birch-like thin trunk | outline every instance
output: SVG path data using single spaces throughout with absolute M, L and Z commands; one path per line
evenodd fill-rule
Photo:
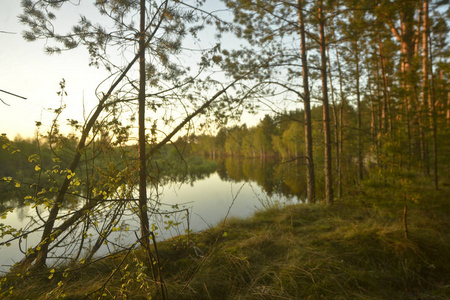
M 307 199 L 310 203 L 314 203 L 316 198 L 315 193 L 315 177 L 313 153 L 312 140 L 312 132 L 311 111 L 310 104 L 309 81 L 307 53 L 305 33 L 305 29 L 303 11 L 302 0 L 297 0 L 298 8 L 298 14 L 300 31 L 301 45 L 302 72 L 303 84 L 303 98 L 304 106 L 305 128 L 305 144 L 307 160 Z

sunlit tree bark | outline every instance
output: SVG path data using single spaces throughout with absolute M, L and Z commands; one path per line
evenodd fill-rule
M 318 16 L 319 22 L 320 42 L 321 66 L 322 93 L 323 109 L 323 126 L 324 134 L 325 152 L 324 156 L 325 164 L 324 168 L 325 178 L 325 196 L 326 202 L 330 204 L 333 203 L 333 192 L 332 169 L 331 141 L 330 132 L 329 102 L 328 95 L 327 70 L 326 42 L 325 31 L 325 19 L 323 11 L 323 5 L 322 1 L 319 1 L 318 6 Z
M 304 116 L 305 120 L 305 147 L 307 159 L 307 198 L 311 203 L 315 202 L 315 178 L 314 163 L 312 141 L 312 133 L 311 110 L 309 86 L 308 62 L 305 33 L 305 23 L 303 13 L 303 2 L 300 0 L 297 1 L 298 9 L 299 28 L 300 34 L 302 67 L 303 89 Z

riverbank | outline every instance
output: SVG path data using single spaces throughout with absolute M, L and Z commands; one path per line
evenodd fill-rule
M 338 202 L 331 206 L 317 204 L 280 206 L 275 204 L 247 219 L 230 219 L 209 230 L 196 234 L 174 238 L 158 244 L 158 253 L 164 280 L 169 299 L 450 299 L 450 215 L 449 188 L 438 192 L 426 191 L 411 201 L 389 201 L 389 192 L 383 198 L 360 194 Z M 2 280 L 2 294 L 7 299 L 80 299 L 88 295 L 87 299 L 105 298 L 132 299 L 161 298 L 142 264 L 143 258 L 140 250 L 122 253 L 90 263 L 74 263 L 62 269 L 37 270 L 35 274 L 12 274 Z M 405 204 L 407 204 L 405 228 Z M 12 294 L 6 296 L 11 287 Z

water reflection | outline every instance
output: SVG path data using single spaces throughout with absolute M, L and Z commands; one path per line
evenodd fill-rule
M 305 202 L 305 189 L 304 166 L 298 163 L 282 163 L 278 161 L 264 161 L 252 159 L 239 159 L 225 158 L 215 162 L 216 167 L 203 170 L 199 169 L 195 170 L 189 169 L 187 173 L 178 175 L 172 180 L 166 179 L 165 184 L 157 189 L 149 188 L 148 194 L 153 201 L 150 207 L 161 212 L 179 211 L 173 214 L 153 214 L 151 220 L 160 240 L 184 233 L 188 230 L 199 231 L 215 225 L 227 216 L 244 218 L 253 214 L 256 209 L 264 208 L 275 203 L 296 202 Z M 100 255 L 119 249 L 117 245 L 131 245 L 136 239 L 134 232 L 139 233 L 139 224 L 133 207 L 127 208 L 119 208 L 123 203 L 116 203 L 107 210 L 103 207 L 98 210 L 97 218 L 93 216 L 89 222 L 102 224 L 98 226 L 104 229 L 103 224 L 110 224 L 110 220 L 115 220 L 114 228 L 121 228 L 110 235 L 108 239 L 117 244 L 104 246 L 96 254 Z M 7 217 L 4 223 L 17 228 L 22 228 L 26 226 L 30 218 L 37 218 L 35 211 L 23 205 L 23 201 L 15 197 L 2 202 L 2 208 L 10 208 L 16 204 L 17 209 Z M 1 247 L 0 265 L 11 265 L 11 262 L 20 260 L 23 256 L 17 249 L 19 244 L 15 242 L 9 247 Z M 98 240 L 98 233 L 93 229 L 89 229 L 92 235 L 84 247 L 85 251 L 92 249 Z M 28 237 L 28 245 L 33 245 L 39 240 L 40 232 Z M 77 252 L 77 245 L 73 244 L 73 253 Z M 118 212 L 115 216 L 111 215 L 116 208 Z M 128 228 L 127 233 L 122 230 Z
M 295 197 L 306 203 L 306 181 L 305 174 L 306 170 L 304 165 L 300 161 L 283 162 L 275 160 L 242 159 L 226 158 L 219 162 L 223 172 L 217 171 L 222 180 L 232 180 L 236 182 L 251 180 L 255 182 L 270 196 L 282 196 L 290 198 Z

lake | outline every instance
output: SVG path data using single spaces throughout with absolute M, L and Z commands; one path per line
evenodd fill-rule
M 245 218 L 250 216 L 257 210 L 276 204 L 304 202 L 304 184 L 294 184 L 304 175 L 298 171 L 303 171 L 302 167 L 294 172 L 287 172 L 286 165 L 281 165 L 276 162 L 263 162 L 256 160 L 228 160 L 218 161 L 218 167 L 216 171 L 207 173 L 190 180 L 186 180 L 182 183 L 176 182 L 167 183 L 158 189 L 160 204 L 156 206 L 161 212 L 179 210 L 178 213 L 163 215 L 152 215 L 151 222 L 156 227 L 157 238 L 161 240 L 185 233 L 187 229 L 197 232 L 216 225 L 226 217 L 232 217 Z M 135 232 L 139 235 L 139 221 L 136 215 L 126 209 L 115 225 L 118 229 L 109 236 L 107 245 L 103 245 L 96 255 L 103 255 L 109 252 L 120 250 L 122 245 L 129 245 L 136 241 Z M 41 232 L 29 235 L 26 239 L 13 241 L 9 247 L 1 246 L 0 251 L 0 271 L 5 272 L 15 262 L 19 261 L 23 256 L 19 249 L 24 250 L 35 245 L 39 240 Z M 9 225 L 17 229 L 35 225 L 30 220 L 38 218 L 36 209 L 32 209 L 28 206 L 22 206 L 15 209 L 2 223 Z M 71 250 L 57 250 L 52 254 L 56 257 L 73 257 L 77 251 L 77 245 L 70 245 Z M 41 208 L 37 208 L 42 218 L 46 219 L 47 211 Z M 98 234 L 92 229 L 87 232 L 91 233 L 94 241 Z M 85 248 L 92 247 L 92 243 L 85 242 Z M 148 194 L 151 199 L 154 192 L 149 189 Z M 51 262 L 58 263 L 62 261 L 54 258 Z M 290 189 L 290 185 L 294 185 L 294 189 Z M 125 233 L 124 228 L 129 228 Z

